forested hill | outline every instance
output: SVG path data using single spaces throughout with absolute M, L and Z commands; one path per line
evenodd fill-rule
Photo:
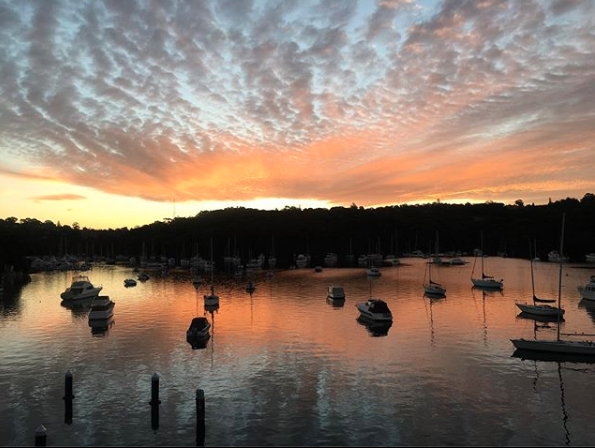
M 237 250 L 245 263 L 249 255 L 256 257 L 260 253 L 276 255 L 279 268 L 291 265 L 296 254 L 312 254 L 312 264 L 321 264 L 326 252 L 338 253 L 340 262 L 352 247 L 352 254 L 409 252 L 418 249 L 423 251 L 434 250 L 437 236 L 440 252 L 463 251 L 470 253 L 481 245 L 480 235 L 483 230 L 485 252 L 491 256 L 502 251 L 513 257 L 528 257 L 529 240 L 537 239 L 537 255 L 544 259 L 549 251 L 558 248 L 563 213 L 566 213 L 565 252 L 575 261 L 583 261 L 586 253 L 595 252 L 595 195 L 588 193 L 581 200 L 569 198 L 544 205 L 525 205 L 519 200 L 513 205 L 492 202 L 460 205 L 437 203 L 421 205 L 407 205 L 365 209 L 356 205 L 326 209 L 301 209 L 293 207 L 272 211 L 238 208 L 201 212 L 196 217 L 159 221 L 142 227 L 101 230 L 81 228 L 75 223 L 71 226 L 29 218 L 19 219 L 12 217 L 0 220 L 0 267 L 13 264 L 17 270 L 26 268 L 25 255 L 48 255 L 79 254 L 110 256 L 120 255 L 139 257 L 144 246 L 147 256 L 166 256 L 178 260 L 199 254 L 208 259 L 212 238 L 215 260 L 220 262 L 225 254 Z

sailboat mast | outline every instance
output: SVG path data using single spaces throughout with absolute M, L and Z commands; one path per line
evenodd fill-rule
M 562 280 L 562 276 L 563 254 L 564 239 L 565 221 L 565 213 L 563 213 L 562 226 L 561 234 L 560 239 L 560 252 L 559 273 L 559 277 L 558 300 L 558 307 L 561 311 Z M 557 338 L 557 340 L 560 341 L 560 323 L 561 315 L 560 317 L 561 312 L 558 312 Z
M 535 296 L 536 298 L 535 291 L 534 277 L 533 266 L 533 258 L 531 255 L 531 246 L 529 243 L 529 249 L 530 247 L 529 254 L 530 260 L 531 274 L 532 284 L 532 288 L 534 303 L 535 305 Z
M 484 246 L 483 231 L 481 231 L 481 258 L 482 276 L 482 280 L 485 276 L 484 272 Z

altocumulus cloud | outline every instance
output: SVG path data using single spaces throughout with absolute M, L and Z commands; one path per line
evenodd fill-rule
M 578 194 L 595 188 L 595 38 L 595 1 L 540 1 L 450 0 L 430 5 L 410 0 L 290 2 L 264 1 L 127 1 L 7 1 L 0 3 L 0 117 L 0 151 L 10 160 L 33 163 L 55 178 L 117 194 L 132 195 L 157 200 L 246 200 L 259 197 L 311 198 L 368 205 L 442 197 L 456 199 L 521 197 L 538 200 L 561 191 Z M 76 199 L 61 196 L 36 200 Z

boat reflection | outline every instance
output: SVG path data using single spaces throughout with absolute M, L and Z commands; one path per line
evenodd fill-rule
M 334 308 L 343 308 L 345 304 L 345 300 L 343 297 L 343 299 L 327 297 L 327 303 L 333 307 Z
M 104 320 L 95 320 L 89 321 L 89 327 L 91 327 L 91 332 L 94 337 L 103 337 L 107 336 L 111 327 L 115 325 L 115 320 L 112 316 L 108 319 Z
M 527 350 L 516 349 L 512 355 L 512 357 L 521 359 L 522 361 L 527 360 L 558 363 L 574 363 L 595 364 L 595 358 L 591 356 L 549 352 L 542 352 Z
M 563 323 L 565 319 L 561 316 L 555 316 L 539 315 L 523 312 L 522 312 L 517 315 L 517 319 L 523 319 L 532 320 L 537 322 L 548 323 L 555 323 L 559 322 Z
M 85 318 L 86 319 L 93 303 L 93 299 L 82 299 L 84 300 L 73 301 L 75 302 L 67 301 L 62 301 L 61 306 L 71 311 L 73 317 L 77 319 L 81 319 Z
M 361 325 L 365 327 L 372 337 L 378 337 L 387 336 L 390 328 L 392 327 L 392 321 L 375 321 L 368 318 L 362 315 L 361 315 L 355 320 Z

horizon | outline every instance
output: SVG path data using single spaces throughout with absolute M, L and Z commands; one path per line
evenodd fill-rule
M 398 0 L 301 2 L 251 1 L 152 3 L 141 1 L 118 2 L 0 1 L 0 32 L 7 47 L 0 54 L 0 117 L 0 210 L 5 217 L 19 216 L 97 229 L 141 226 L 172 217 L 191 217 L 203 211 L 237 207 L 262 209 L 350 207 L 351 202 L 366 208 L 423 203 L 513 203 L 518 199 L 537 205 L 570 197 L 579 199 L 595 189 L 595 43 L 595 2 L 576 0 L 530 2 Z

